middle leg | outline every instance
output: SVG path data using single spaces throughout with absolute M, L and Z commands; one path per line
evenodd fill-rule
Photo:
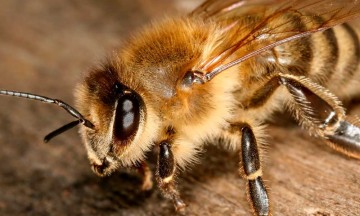
M 232 132 L 236 132 L 241 134 L 241 164 L 243 177 L 247 180 L 246 187 L 248 199 L 255 215 L 264 216 L 270 215 L 270 206 L 269 199 L 266 188 L 262 179 L 262 171 L 260 157 L 259 147 L 253 131 L 250 125 L 246 124 L 235 124 L 231 127 Z

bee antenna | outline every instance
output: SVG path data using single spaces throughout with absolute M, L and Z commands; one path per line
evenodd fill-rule
M 45 142 L 47 142 L 54 137 L 74 127 L 79 124 L 83 124 L 85 126 L 89 128 L 94 129 L 95 126 L 88 120 L 83 117 L 76 109 L 61 100 L 49 98 L 44 96 L 36 95 L 34 94 L 21 92 L 4 90 L 0 90 L 0 95 L 3 95 L 12 96 L 36 100 L 46 103 L 52 103 L 57 105 L 65 110 L 71 115 L 78 119 L 78 120 L 72 122 L 67 124 L 56 130 L 47 135 L 44 139 Z
M 44 137 L 44 142 L 47 143 L 53 138 L 58 135 L 76 126 L 81 123 L 81 120 L 76 120 L 74 121 L 73 121 L 53 131 Z

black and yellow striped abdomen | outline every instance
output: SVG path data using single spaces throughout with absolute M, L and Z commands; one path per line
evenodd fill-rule
M 239 101 L 246 109 L 259 107 L 267 102 L 278 84 L 274 82 L 272 88 L 263 88 L 264 84 L 279 73 L 295 75 L 301 77 L 306 77 L 328 89 L 342 100 L 347 100 L 360 95 L 360 25 L 355 21 L 351 23 L 345 23 L 326 30 L 317 32 L 307 36 L 284 43 L 256 56 L 243 64 L 239 69 L 240 76 L 242 80 L 241 84 L 235 94 Z M 278 17 L 279 21 L 268 23 L 264 29 L 274 29 L 279 28 L 279 23 L 286 23 L 286 30 L 297 31 L 305 31 L 309 29 L 312 24 L 324 22 L 320 16 L 313 16 L 312 20 L 305 22 L 301 20 L 298 14 L 291 13 Z M 256 18 L 252 19 L 246 18 L 250 21 L 246 25 L 251 27 L 251 22 L 258 22 Z M 254 50 L 260 48 L 255 45 Z M 277 30 L 280 34 L 282 30 Z
M 360 61 L 360 28 L 352 23 L 346 23 L 322 32 L 315 33 L 310 36 L 275 47 L 274 52 L 278 63 L 281 67 L 282 71 L 295 75 L 308 77 L 314 81 L 326 87 L 340 98 L 351 97 L 360 94 L 360 69 L 359 65 Z
M 348 96 L 354 96 L 360 94 L 360 88 L 359 84 L 360 78 L 360 69 L 359 65 L 360 61 L 360 43 L 359 38 L 360 30 L 357 26 L 346 23 L 342 25 L 332 28 L 335 33 L 337 43 L 339 48 L 338 53 L 336 60 L 335 71 L 331 76 L 326 86 L 332 91 L 336 94 L 341 97 Z

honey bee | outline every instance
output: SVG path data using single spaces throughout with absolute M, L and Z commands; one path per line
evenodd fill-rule
M 354 158 L 360 158 L 360 128 L 347 117 L 340 100 L 353 97 L 360 93 L 357 87 L 360 58 L 360 27 L 355 23 L 345 23 L 360 16 L 360 2 L 356 0 L 250 0 L 207 0 L 187 16 L 164 19 L 145 28 L 127 42 L 100 66 L 89 72 L 76 90 L 77 110 L 63 101 L 33 94 L 4 90 L 0 94 L 27 98 L 56 104 L 78 119 L 56 130 L 45 137 L 46 142 L 62 132 L 81 124 L 80 131 L 93 171 L 100 176 L 109 175 L 121 167 L 136 167 L 144 174 L 143 189 L 152 188 L 152 174 L 146 163 L 145 153 L 154 148 L 159 148 L 156 179 L 164 196 L 172 200 L 177 211 L 183 212 L 186 206 L 182 199 L 175 183 L 177 173 L 195 161 L 204 144 L 221 138 L 231 150 L 238 151 L 241 163 L 240 172 L 247 182 L 246 187 L 249 202 L 254 215 L 270 215 L 270 203 L 267 190 L 263 180 L 261 152 L 265 135 L 263 123 L 276 111 L 287 107 L 301 126 L 339 152 Z

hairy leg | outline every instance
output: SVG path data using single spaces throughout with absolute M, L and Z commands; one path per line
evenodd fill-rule
M 336 96 L 323 87 L 313 82 L 307 78 L 284 74 L 279 74 L 270 79 L 263 87 L 256 91 L 251 100 L 247 105 L 249 109 L 258 107 L 266 102 L 266 101 L 279 86 L 285 86 L 292 97 L 291 108 L 294 112 L 295 117 L 305 129 L 309 130 L 310 133 L 324 138 L 329 146 L 342 153 L 349 156 L 360 159 L 360 128 L 354 124 L 350 123 L 346 118 L 345 112 L 340 102 Z
M 240 153 L 241 157 L 241 172 L 245 180 L 247 180 L 246 185 L 246 189 L 248 197 L 248 200 L 252 208 L 255 215 L 264 216 L 270 215 L 270 204 L 269 199 L 266 188 L 262 179 L 262 171 L 261 164 L 259 147 L 252 128 L 249 124 L 245 123 L 238 123 L 233 125 L 232 123 L 231 132 L 241 135 L 241 149 Z
M 176 211 L 180 212 L 184 211 L 186 205 L 182 200 L 178 191 L 175 184 L 175 179 L 174 181 L 175 176 L 176 166 L 171 148 L 171 144 L 167 141 L 160 142 L 160 149 L 158 158 L 157 179 L 160 188 L 164 195 L 168 198 L 173 200 Z
M 145 162 L 141 162 L 141 163 L 135 166 L 136 170 L 141 174 L 143 178 L 143 182 L 141 188 L 141 189 L 145 191 L 150 190 L 151 190 L 153 186 L 152 173 L 147 163 Z

